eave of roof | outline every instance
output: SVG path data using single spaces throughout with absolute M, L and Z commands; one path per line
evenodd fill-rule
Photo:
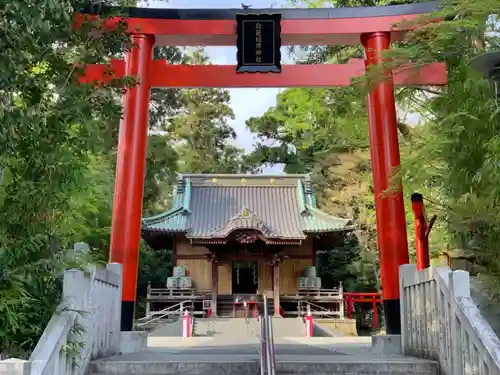
M 189 215 L 189 211 L 185 210 L 184 207 L 179 207 L 164 213 L 151 217 L 142 219 L 142 231 L 150 231 L 170 233 L 185 233 L 188 231 L 185 227 L 187 220 L 187 216 Z
M 304 233 L 313 233 L 318 234 L 352 230 L 355 226 L 353 224 L 352 219 L 336 217 L 328 214 L 316 208 L 310 206 L 306 206 L 306 213 L 302 214 L 303 228 Z

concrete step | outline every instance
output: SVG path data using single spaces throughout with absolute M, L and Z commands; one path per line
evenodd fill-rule
M 300 318 L 273 318 L 273 333 L 275 338 L 286 337 L 305 337 L 305 326 L 303 320 Z
M 96 375 L 213 375 L 256 375 L 260 373 L 260 366 L 258 361 L 239 360 L 229 361 L 218 360 L 214 359 L 209 361 L 195 360 L 189 362 L 185 361 L 174 361 L 139 362 L 101 361 L 93 362 L 91 368 L 91 374 Z M 389 361 L 363 361 L 361 357 L 357 360 L 354 358 L 347 361 L 341 360 L 334 362 L 324 362 L 276 361 L 276 375 L 303 375 L 307 374 L 322 375 L 343 375 L 347 374 L 358 375 L 438 375 L 439 371 L 437 363 L 429 361 L 409 362 L 404 359 L 398 360 L 394 359 Z
M 195 319 L 194 334 L 196 336 L 215 336 L 213 335 L 232 337 L 254 337 L 258 331 L 258 324 L 256 319 L 249 319 L 247 323 L 244 318 L 209 318 L 205 319 Z
M 233 337 L 246 336 L 250 335 L 253 336 L 257 335 L 259 331 L 259 327 L 257 319 L 253 318 L 246 322 L 244 318 L 211 318 L 203 319 L 199 318 L 195 320 L 194 333 L 195 336 L 201 336 L 226 335 Z M 273 333 L 275 338 L 288 337 L 305 337 L 305 326 L 303 320 L 299 318 L 273 318 Z
M 149 337 L 182 337 L 183 323 L 181 319 L 177 321 L 164 323 L 159 323 L 153 328 L 149 328 Z

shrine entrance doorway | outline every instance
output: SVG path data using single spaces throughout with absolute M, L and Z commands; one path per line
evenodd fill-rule
M 249 294 L 253 295 L 257 294 L 258 286 L 258 266 L 257 261 L 232 261 L 232 290 L 233 294 Z

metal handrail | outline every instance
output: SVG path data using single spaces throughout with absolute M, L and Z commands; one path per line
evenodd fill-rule
M 269 323 L 268 328 L 268 344 L 270 355 L 270 365 L 269 374 L 271 375 L 275 375 L 275 369 L 276 365 L 275 358 L 275 351 L 274 340 L 273 327 L 272 316 L 269 316 L 268 319 Z
M 308 311 L 311 311 L 311 307 L 315 309 L 317 309 L 315 310 L 323 315 L 338 317 L 340 314 L 337 312 L 333 312 L 323 307 L 310 302 L 304 301 L 299 301 L 299 316 L 301 317 L 305 316 Z M 303 309 L 303 308 L 305 304 L 305 309 Z
M 260 345 L 258 351 L 259 351 L 260 359 L 260 374 L 262 375 L 266 375 L 266 361 L 265 356 L 266 348 L 265 333 L 265 329 L 262 316 L 258 316 L 259 328 L 259 333 Z
M 264 308 L 263 315 L 259 316 L 260 330 L 260 361 L 261 375 L 275 375 L 275 352 L 273 334 L 272 321 L 272 317 L 268 313 L 268 307 L 267 298 L 264 294 L 263 298 L 263 302 Z
M 168 316 L 174 313 L 182 314 L 185 308 L 192 308 L 193 306 L 192 301 L 183 301 L 159 311 L 151 313 L 144 317 L 137 319 L 136 323 L 135 323 L 138 328 L 144 325 L 149 324 Z

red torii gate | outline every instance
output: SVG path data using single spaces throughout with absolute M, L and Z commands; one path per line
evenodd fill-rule
M 310 9 L 162 9 L 128 8 L 125 16 L 102 18 L 105 26 L 112 28 L 124 21 L 135 45 L 123 60 L 114 60 L 107 64 L 88 65 L 80 82 L 88 83 L 103 82 L 113 77 L 134 76 L 140 81 L 135 87 L 128 89 L 123 99 L 124 115 L 120 125 L 110 251 L 110 261 L 124 264 L 124 280 L 122 302 L 122 330 L 132 330 L 137 279 L 148 124 L 150 91 L 152 87 L 178 88 L 189 87 L 321 87 L 350 85 L 352 79 L 365 74 L 365 66 L 383 63 L 381 53 L 390 48 L 390 41 L 402 41 L 406 30 L 394 26 L 438 9 L 436 2 L 378 7 Z M 433 63 L 418 70 L 404 69 L 395 72 L 377 85 L 367 98 L 373 179 L 384 310 L 387 333 L 400 334 L 400 311 L 398 277 L 398 266 L 409 263 L 403 195 L 401 191 L 381 194 L 389 188 L 394 169 L 400 166 L 396 113 L 393 85 L 443 85 L 447 84 L 445 64 Z M 281 14 L 281 37 L 283 45 L 363 45 L 365 49 L 365 60 L 351 60 L 348 64 L 302 65 L 284 65 L 280 74 L 236 74 L 236 66 L 169 65 L 167 61 L 151 59 L 154 46 L 234 46 L 236 41 L 236 14 Z M 97 18 L 97 13 L 86 10 L 76 15 L 76 28 L 86 17 Z
M 372 325 L 373 329 L 378 329 L 379 319 L 378 315 L 377 304 L 382 303 L 381 297 L 381 293 L 377 292 L 344 292 L 344 299 L 346 303 L 346 307 L 347 315 L 348 319 L 351 319 L 352 314 L 355 310 L 354 303 L 371 303 L 373 312 Z

